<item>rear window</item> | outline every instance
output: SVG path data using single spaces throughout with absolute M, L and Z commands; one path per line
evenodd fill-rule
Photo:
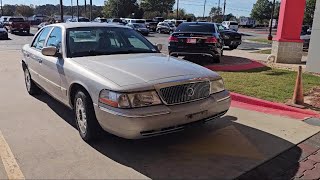
M 183 23 L 179 25 L 176 31 L 179 32 L 206 32 L 215 33 L 215 31 L 214 24 L 199 24 L 201 23 L 197 24 Z
M 9 22 L 24 22 L 24 19 L 22 18 L 11 18 L 10 17 Z
M 78 22 L 90 22 L 90 20 L 86 18 L 79 18 Z
M 236 22 L 231 22 L 230 25 L 238 25 L 238 23 Z

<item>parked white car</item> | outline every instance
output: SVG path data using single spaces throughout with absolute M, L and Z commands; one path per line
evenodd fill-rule
M 225 27 L 230 30 L 233 30 L 237 32 L 239 28 L 239 23 L 235 21 L 223 21 L 221 24 Z
M 223 79 L 216 73 L 208 69 L 184 60 L 173 58 L 160 53 L 161 46 L 156 46 L 151 43 L 139 33 L 128 27 L 106 23 L 84 23 L 66 23 L 54 24 L 43 27 L 35 36 L 31 43 L 24 46 L 22 50 L 23 54 L 22 66 L 24 71 L 26 88 L 29 94 L 35 95 L 43 90 L 74 111 L 76 123 L 81 137 L 86 141 L 92 140 L 101 129 L 121 137 L 132 139 L 150 137 L 183 130 L 187 126 L 194 125 L 195 122 L 204 123 L 223 116 L 230 109 L 231 100 L 229 92 L 225 89 Z

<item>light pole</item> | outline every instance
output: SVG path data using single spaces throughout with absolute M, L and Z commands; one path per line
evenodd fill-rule
M 176 12 L 177 10 L 176 15 L 177 13 L 176 17 L 177 15 L 176 20 L 179 20 L 179 0 L 177 0 L 177 8 Z
M 204 4 L 203 17 L 204 20 L 205 14 L 206 4 L 206 0 L 204 2 Z
M 1 16 L 5 15 L 4 14 L 3 11 L 2 0 L 0 0 L 1 10 Z
M 90 9 L 90 15 L 89 13 L 90 17 L 90 21 L 92 21 L 92 0 L 90 0 L 90 7 L 89 11 Z
M 268 40 L 270 40 L 270 42 L 273 38 L 272 33 L 273 20 L 275 7 L 275 0 L 273 0 L 272 11 L 271 16 L 271 20 L 269 30 Z
M 87 17 L 87 10 L 86 12 L 87 8 L 87 5 L 86 0 L 84 0 L 84 5 L 85 17 Z
M 224 4 L 223 15 L 223 22 L 225 19 L 225 14 L 226 4 L 226 0 L 224 0 Z
M 63 0 L 60 0 L 60 10 L 61 22 L 65 22 L 64 21 L 63 15 L 64 17 L 63 12 L 64 14 L 63 9 Z
M 71 0 L 71 15 L 73 20 L 74 16 L 72 15 L 74 15 L 73 10 L 73 0 Z
M 80 17 L 79 12 L 79 0 L 77 0 L 77 17 L 79 21 L 79 15 Z

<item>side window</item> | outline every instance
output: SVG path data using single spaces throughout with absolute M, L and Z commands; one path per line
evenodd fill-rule
M 61 28 L 57 27 L 55 27 L 49 36 L 46 46 L 53 46 L 57 48 L 58 49 L 60 49 L 62 40 L 62 32 Z
M 52 27 L 49 27 L 45 28 L 42 30 L 43 31 L 39 33 L 38 36 L 33 43 L 32 46 L 33 47 L 40 50 L 44 47 L 44 44 L 49 32 L 50 32 L 51 28 Z

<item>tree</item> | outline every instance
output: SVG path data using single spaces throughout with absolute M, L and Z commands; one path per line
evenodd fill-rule
M 251 17 L 255 19 L 261 23 L 265 21 L 265 20 L 269 20 L 271 17 L 272 7 L 272 3 L 268 0 L 257 0 L 257 1 L 253 6 L 253 8 L 251 12 Z
M 110 17 L 127 17 L 138 10 L 139 6 L 138 5 L 137 0 L 107 0 L 109 1 L 105 1 L 105 5 L 103 9 L 103 12 L 105 16 Z
M 3 6 L 3 15 L 6 16 L 13 16 L 15 12 L 16 8 L 14 5 L 10 5 L 6 4 Z
M 19 5 L 17 6 L 16 7 L 16 13 L 17 11 L 18 15 L 24 16 L 22 17 L 29 17 L 33 15 L 34 13 L 34 9 L 29 6 L 25 5 Z
M 210 13 L 208 14 L 212 17 L 218 16 L 222 14 L 222 8 L 220 7 L 212 7 Z
M 175 0 L 141 0 L 141 4 L 140 4 L 142 8 L 143 8 L 145 12 L 159 12 L 159 13 L 162 17 L 164 13 L 168 13 L 168 12 L 172 11 L 173 7 L 175 3 Z
M 279 18 L 280 6 L 281 5 L 279 1 L 276 1 L 275 4 L 274 18 L 274 19 L 278 19 Z
M 314 12 L 315 12 L 316 0 L 307 0 L 306 3 L 305 13 L 304 18 L 304 24 L 308 25 L 312 25 L 313 24 Z

